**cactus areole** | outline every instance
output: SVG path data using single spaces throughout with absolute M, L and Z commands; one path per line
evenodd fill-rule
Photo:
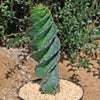
M 41 88 L 43 92 L 43 93 L 48 94 L 54 94 L 58 92 L 60 92 L 59 79 L 59 70 L 58 61 L 60 57 L 60 53 L 59 51 L 60 45 L 60 41 L 56 34 L 57 34 L 58 29 L 53 20 L 50 10 L 46 7 L 42 5 L 39 5 L 35 7 L 31 10 L 31 17 L 30 15 L 29 20 L 32 24 L 32 26 L 28 29 L 27 33 L 30 38 L 31 38 L 31 42 L 29 44 L 29 48 L 33 50 L 35 50 L 34 51 L 31 56 L 31 58 L 35 59 L 38 63 L 35 68 L 35 72 L 36 76 L 37 76 L 42 79 L 41 84 Z

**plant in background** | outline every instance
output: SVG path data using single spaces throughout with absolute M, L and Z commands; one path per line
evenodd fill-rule
M 30 8 L 37 3 L 41 2 L 45 4 L 50 6 L 50 7 L 52 10 L 55 6 L 57 2 L 57 4 L 61 1 L 59 0 L 46 0 L 48 1 L 42 0 L 1 0 L 0 3 L 0 13 L 1 11 L 0 16 L 0 41 L 4 40 L 2 44 L 3 45 L 8 46 L 9 48 L 13 46 L 22 46 L 24 44 L 29 42 L 30 40 L 25 33 L 25 32 L 29 26 L 27 20 L 28 17 L 30 16 L 29 11 Z
M 90 53 L 94 50 L 98 49 L 98 42 L 94 40 L 98 37 L 100 37 L 100 25 L 99 27 L 100 20 L 100 16 L 99 0 L 80 0 L 67 0 L 66 2 L 65 0 L 65 5 L 64 7 L 57 10 L 57 7 L 56 10 L 57 11 L 56 14 L 53 16 L 56 18 L 54 18 L 60 30 L 59 35 L 59 37 L 61 41 L 61 46 L 63 51 L 65 51 L 68 56 L 69 60 L 73 63 L 79 63 L 77 67 L 82 66 L 85 68 L 87 65 L 91 65 L 90 64 L 88 60 L 82 60 L 82 56 L 80 55 L 83 51 L 84 54 L 84 52 L 89 54 Z
M 14 46 L 19 46 L 23 44 L 28 42 L 29 40 L 25 34 L 25 31 L 27 28 L 28 27 L 27 22 L 26 20 L 29 15 L 28 11 L 33 4 L 34 4 L 34 0 L 0 0 L 0 38 L 1 42 L 3 40 L 5 40 L 5 46 L 8 45 L 9 47 Z
M 58 64 L 57 64 L 60 57 L 59 48 L 60 50 L 60 43 L 59 39 L 56 34 L 58 30 L 53 20 L 50 10 L 48 8 L 41 5 L 37 5 L 37 6 L 33 8 L 31 12 L 31 17 L 30 15 L 29 19 L 32 25 L 28 30 L 27 33 L 30 38 L 31 38 L 31 43 L 30 41 L 29 48 L 36 51 L 30 56 L 38 62 L 38 64 L 35 69 L 35 71 L 36 75 L 42 79 L 41 85 L 41 89 L 42 89 L 44 93 L 49 94 L 54 94 L 60 91 L 59 80 L 59 69 Z

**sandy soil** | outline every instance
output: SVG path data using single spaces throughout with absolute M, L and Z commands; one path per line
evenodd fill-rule
M 0 48 L 0 100 L 21 100 L 18 97 L 17 92 L 20 85 L 25 82 L 29 80 L 36 79 L 38 79 L 37 78 L 34 73 L 34 68 L 36 64 L 36 62 L 28 56 L 25 49 L 12 49 L 8 50 L 5 48 Z M 70 63 L 67 59 L 66 55 L 63 53 L 61 53 L 61 58 L 59 62 L 60 72 L 60 77 L 63 78 L 70 79 L 77 82 L 83 86 L 84 88 L 85 93 L 83 99 L 84 100 L 100 100 L 100 55 L 98 52 L 98 56 L 97 58 L 91 57 L 87 58 L 90 59 L 93 65 L 94 66 L 90 66 L 89 65 L 90 69 L 85 69 L 81 67 L 79 68 L 77 68 L 70 64 Z

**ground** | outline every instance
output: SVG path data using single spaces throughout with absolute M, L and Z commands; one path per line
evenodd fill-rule
M 21 100 L 18 97 L 18 89 L 22 83 L 23 83 L 29 80 L 33 79 L 37 79 L 36 75 L 35 77 L 34 69 L 36 65 L 37 62 L 29 57 L 30 56 L 26 49 L 17 48 L 17 49 L 12 48 L 8 50 L 6 48 L 2 47 L 0 47 L 0 100 Z M 85 69 L 82 67 L 78 68 L 71 64 L 70 63 L 67 59 L 67 55 L 66 57 L 65 53 L 61 52 L 61 57 L 59 61 L 60 72 L 60 78 L 64 78 L 72 80 L 76 82 L 77 82 L 83 86 L 84 90 L 84 95 L 83 100 L 100 100 L 100 54 L 98 51 L 98 57 L 96 58 L 92 57 L 88 57 L 92 63 L 94 65 L 90 66 L 90 69 Z

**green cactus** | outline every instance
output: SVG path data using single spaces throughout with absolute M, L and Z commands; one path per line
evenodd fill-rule
M 30 41 L 29 48 L 36 51 L 30 56 L 38 62 L 38 64 L 35 68 L 35 74 L 42 79 L 41 86 L 41 88 L 45 94 L 54 94 L 58 92 L 60 92 L 59 79 L 59 68 L 58 64 L 57 64 L 60 57 L 60 51 L 59 53 L 60 45 L 60 41 L 56 34 L 57 34 L 57 30 L 58 30 L 54 22 L 50 11 L 47 7 L 40 5 L 32 8 L 31 15 L 29 18 L 29 19 L 33 26 L 30 27 L 27 32 L 28 35 L 31 39 L 31 43 Z

